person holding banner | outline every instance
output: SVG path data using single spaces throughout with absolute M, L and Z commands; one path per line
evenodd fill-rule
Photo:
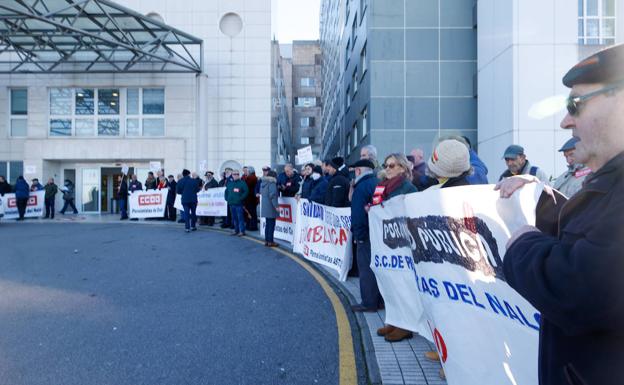
M 378 181 L 374 174 L 375 165 L 371 160 L 365 159 L 361 159 L 351 166 L 355 171 L 356 176 L 355 181 L 351 204 L 351 229 L 356 246 L 356 257 L 360 278 L 359 282 L 361 298 L 361 303 L 351 307 L 353 311 L 360 312 L 375 312 L 380 308 L 383 301 L 379 290 L 375 276 L 370 266 L 371 262 L 371 250 L 368 215 L 367 211 L 371 203 Z
M 411 171 L 412 167 L 405 155 L 398 153 L 394 153 L 387 156 L 382 165 L 383 171 L 382 175 L 383 179 L 375 189 L 372 200 L 372 204 L 377 205 L 396 196 L 410 193 L 417 192 L 416 188 L 411 182 L 412 178 Z M 377 330 L 377 334 L 384 337 L 387 342 L 396 342 L 413 337 L 413 332 L 388 324 Z
M 119 185 L 116 196 L 121 216 L 119 220 L 124 220 L 128 219 L 127 209 L 128 199 L 128 190 L 127 177 L 124 175 L 119 175 L 118 177 Z
M 624 377 L 624 278 L 624 228 L 622 222 L 624 211 L 624 46 L 620 44 L 601 51 L 575 65 L 563 78 L 564 85 L 571 88 L 567 103 L 567 114 L 560 124 L 562 128 L 572 130 L 573 137 L 577 138 L 575 160 L 595 171 L 587 177 L 583 187 L 560 208 L 560 212 L 548 217 L 557 221 L 553 232 L 543 232 L 532 226 L 524 226 L 512 233 L 503 262 L 505 277 L 509 285 L 515 289 L 541 313 L 539 351 L 539 383 L 543 385 L 598 384 L 621 384 Z M 525 175 L 506 179 L 497 185 L 502 198 L 510 197 L 515 190 L 527 183 L 538 182 L 534 176 Z M 538 222 L 541 213 L 536 211 Z
M 168 189 L 166 205 L 165 218 L 167 220 L 175 222 L 177 215 L 176 209 L 174 206 L 175 203 L 177 183 L 173 175 L 168 175 L 168 180 L 167 189 Z
M 243 203 L 249 192 L 247 185 L 240 177 L 240 171 L 235 169 L 232 173 L 233 181 L 228 183 L 225 192 L 225 199 L 231 211 L 231 215 L 234 227 L 234 233 L 230 235 L 245 236 L 245 219 Z
M 24 177 L 20 175 L 17 179 L 15 187 L 15 193 L 17 208 L 18 208 L 19 218 L 16 220 L 24 220 L 25 213 L 28 201 L 30 189 Z
M 200 190 L 200 187 L 195 179 L 190 178 L 191 171 L 184 169 L 182 173 L 183 178 L 178 181 L 176 188 L 178 194 L 181 194 L 181 202 L 184 209 L 185 230 L 187 233 L 197 230 L 196 225 L 196 210 L 198 201 L 197 194 Z
M 276 222 L 278 215 L 279 206 L 278 201 L 278 193 L 276 183 L 277 179 L 277 175 L 274 171 L 270 170 L 267 175 L 261 178 L 262 183 L 261 186 L 261 212 L 260 210 L 261 217 L 265 218 L 266 222 L 265 233 L 265 246 L 270 247 L 276 247 L 279 245 L 274 242 L 274 234 Z

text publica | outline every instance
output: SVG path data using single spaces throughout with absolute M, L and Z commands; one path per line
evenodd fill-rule
M 498 245 L 486 223 L 478 217 L 455 218 L 444 216 L 431 216 L 415 218 L 400 217 L 382 221 L 383 243 L 392 249 L 408 247 L 412 250 L 414 263 L 425 262 L 441 263 L 445 261 L 462 267 L 471 271 L 479 271 L 488 276 L 493 276 L 504 281 L 505 279 L 502 267 L 502 260 L 498 252 Z

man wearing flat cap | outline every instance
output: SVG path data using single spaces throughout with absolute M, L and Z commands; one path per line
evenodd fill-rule
M 578 141 L 575 145 L 575 161 L 589 167 L 593 172 L 587 176 L 583 187 L 565 203 L 554 217 L 557 225 L 552 233 L 543 232 L 534 227 L 526 226 L 512 234 L 504 259 L 504 273 L 508 283 L 541 312 L 539 356 L 539 377 L 541 385 L 600 384 L 622 384 L 624 380 L 624 230 L 622 223 L 624 216 L 624 45 L 617 45 L 597 53 L 577 64 L 564 76 L 563 83 L 571 89 L 567 102 L 568 113 L 561 122 L 561 127 L 569 130 Z M 510 196 L 515 189 L 529 181 L 532 177 L 522 176 L 505 179 L 498 186 L 503 197 Z M 539 209 L 536 217 L 540 220 Z
M 355 171 L 355 181 L 351 204 L 351 228 L 354 241 L 357 245 L 356 250 L 356 257 L 360 280 L 361 303 L 352 306 L 352 311 L 373 312 L 378 310 L 382 302 L 381 296 L 374 273 L 370 267 L 371 259 L 371 249 L 368 218 L 368 206 L 370 206 L 376 186 L 379 182 L 374 173 L 375 165 L 370 159 L 361 159 L 351 166 Z
M 503 157 L 507 166 L 507 170 L 500 176 L 499 180 L 516 175 L 529 175 L 536 176 L 541 181 L 547 183 L 549 182 L 549 178 L 544 171 L 540 168 L 531 164 L 527 158 L 523 147 L 519 145 L 511 145 L 506 148 Z
M 576 163 L 574 156 L 575 148 L 578 139 L 572 136 L 558 151 L 562 152 L 566 160 L 567 166 L 568 169 L 557 178 L 553 184 L 553 188 L 554 188 L 562 193 L 567 197 L 571 197 L 582 188 L 586 176 L 592 171 L 582 163 Z

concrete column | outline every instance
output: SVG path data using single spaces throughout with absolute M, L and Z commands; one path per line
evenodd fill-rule
M 208 167 L 207 163 L 208 159 L 208 113 L 207 98 L 208 76 L 203 73 L 196 76 L 196 82 L 197 94 L 195 138 L 196 142 L 195 158 L 192 162 L 192 168 L 198 172 L 206 170 L 200 170 L 200 164 L 204 161 L 206 161 L 206 167 Z

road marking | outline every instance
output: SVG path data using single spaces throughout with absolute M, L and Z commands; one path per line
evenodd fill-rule
M 322 288 L 332 304 L 336 317 L 336 321 L 338 330 L 339 350 L 339 385 L 357 385 L 357 375 L 351 330 L 349 321 L 344 306 L 325 278 L 317 271 L 305 262 L 297 255 L 280 248 L 271 248 L 274 250 L 288 257 L 304 268 L 308 273 L 314 277 Z M 263 245 L 263 241 L 257 239 L 252 237 L 245 236 L 244 239 Z M 223 233 L 228 233 L 227 231 L 218 229 L 205 229 Z

